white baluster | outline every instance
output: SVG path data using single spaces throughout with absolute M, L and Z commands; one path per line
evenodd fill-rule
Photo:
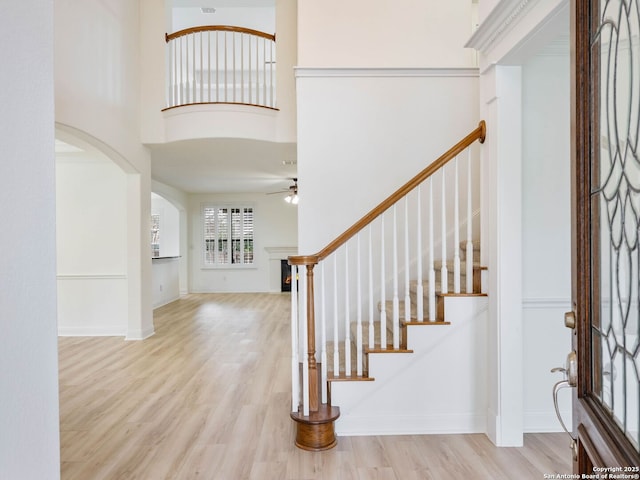
M 259 83 L 260 79 L 259 75 L 260 71 L 259 60 L 259 37 L 256 37 L 256 44 L 255 42 L 256 49 L 255 53 L 256 81 L 256 105 L 260 105 L 259 93 L 260 93 Z
M 356 306 L 357 310 L 356 339 L 356 370 L 357 376 L 363 376 L 363 349 L 362 326 L 362 299 L 361 276 L 361 256 L 360 233 L 358 233 L 356 238 L 357 244 L 357 251 L 356 266 L 357 270 L 356 274 L 357 292 L 357 302 Z
M 344 327 L 345 331 L 345 338 L 344 342 L 345 348 L 345 376 L 350 377 L 351 375 L 351 349 L 350 326 L 350 308 L 349 275 L 349 258 L 348 243 L 344 245 L 345 261 L 345 300 L 344 304 L 345 312 L 345 323 Z
M 211 69 L 212 71 L 211 64 L 211 32 L 209 31 L 207 32 L 208 36 L 208 52 L 207 50 L 208 58 L 208 87 L 207 91 L 208 93 L 207 98 L 208 96 L 208 102 L 211 102 Z
M 326 342 L 327 344 L 326 335 L 326 306 L 325 283 L 325 273 L 324 262 L 320 264 L 320 291 L 321 313 L 321 360 L 321 393 L 322 403 L 327 403 L 328 394 L 327 389 L 327 359 Z
M 190 36 L 192 36 L 192 43 L 193 47 L 192 56 L 193 83 L 192 98 L 192 103 L 196 103 L 197 89 L 197 81 L 196 58 L 196 32 Z
M 267 87 L 266 76 L 267 72 L 266 61 L 266 41 L 268 41 L 264 38 L 262 39 L 263 47 L 263 63 L 265 63 L 263 67 L 263 101 L 262 105 L 268 105 L 267 98 Z
M 405 198 L 404 221 L 405 226 L 404 231 L 404 246 L 405 268 L 405 286 L 404 309 L 405 309 L 404 316 L 405 322 L 411 322 L 411 310 L 410 287 L 410 274 L 409 233 L 409 205 L 408 194 Z
M 300 314 L 300 324 L 302 348 L 302 397 L 303 415 L 308 417 L 309 413 L 310 402 L 309 387 L 309 371 L 308 344 L 307 340 L 308 336 L 307 315 L 307 267 L 302 265 L 300 279 L 300 286 L 301 298 L 299 310 Z
M 183 49 L 182 53 L 183 57 L 183 62 L 181 65 L 182 74 L 181 91 L 181 104 L 184 104 L 188 103 L 188 36 L 184 36 L 180 38 L 184 40 L 183 45 Z
M 338 301 L 338 295 L 337 284 L 338 286 L 337 274 L 338 266 L 336 253 L 333 256 L 333 284 L 334 316 L 334 326 L 333 330 L 334 334 L 334 351 L 333 355 L 334 367 L 334 376 L 339 376 L 340 372 L 339 338 Z
M 417 220 L 416 224 L 417 232 L 417 272 L 416 301 L 417 321 L 421 322 L 424 321 L 423 288 L 423 270 L 422 229 L 421 206 L 421 184 L 417 188 Z
M 297 283 L 295 280 L 297 273 L 297 267 L 292 264 L 291 269 L 292 286 L 291 284 L 291 367 L 292 389 L 292 411 L 297 412 L 299 407 L 300 399 L 300 372 L 298 352 L 299 352 L 298 323 L 299 325 L 298 306 Z
M 444 294 L 448 293 L 448 280 L 447 257 L 447 240 L 446 223 L 446 187 L 445 170 L 443 166 L 442 171 L 441 213 L 441 255 L 442 259 L 441 270 L 441 292 Z
M 270 106 L 275 108 L 274 93 L 274 62 L 273 55 L 274 47 L 274 43 L 272 40 L 270 43 Z
M 215 34 L 216 42 L 216 52 L 215 56 L 216 60 L 216 102 L 220 102 L 220 94 L 219 65 L 220 54 L 219 47 L 219 33 L 217 30 Z
M 240 34 L 241 42 L 241 49 L 240 47 L 241 60 L 241 103 L 245 103 L 245 99 L 244 76 L 245 67 L 244 62 L 244 34 L 242 33 Z
M 170 106 L 174 106 L 177 105 L 177 83 L 178 85 L 177 76 L 177 42 L 175 38 L 172 42 L 171 68 L 172 72 L 172 90 L 171 101 Z
M 381 306 L 380 337 L 381 341 L 380 348 L 385 350 L 387 346 L 386 331 L 387 324 L 386 305 L 386 269 L 385 246 L 385 229 L 384 214 L 380 215 L 381 223 L 381 265 L 380 269 L 381 273 L 381 278 L 380 297 Z
M 454 294 L 460 294 L 460 257 L 459 253 L 460 249 L 459 228 L 459 185 L 458 162 L 458 156 L 454 160 Z
M 232 96 L 234 104 L 236 101 L 236 90 L 237 86 L 236 81 L 236 59 L 237 55 L 236 50 L 236 38 L 237 34 L 234 32 L 232 35 L 232 39 L 233 59 L 232 63 L 233 71 L 233 94 Z
M 474 261 L 473 254 L 472 226 L 473 222 L 472 201 L 472 191 L 471 150 L 469 147 L 467 151 L 467 219 L 466 265 L 466 293 L 473 293 L 473 263 Z
M 369 283 L 369 326 L 368 345 L 370 349 L 374 348 L 375 337 L 374 326 L 374 305 L 373 282 L 373 253 L 372 230 L 372 226 L 370 223 L 369 228 L 369 247 L 368 251 Z
M 398 255 L 397 232 L 397 207 L 394 203 L 393 210 L 393 259 L 392 257 L 393 265 L 393 320 L 392 328 L 393 334 L 393 348 L 398 350 L 399 346 L 399 304 L 398 281 Z
M 200 42 L 200 102 L 204 102 L 204 64 L 203 57 L 204 59 L 203 44 L 203 32 L 199 32 Z
M 227 33 L 225 30 L 224 35 L 224 102 L 228 102 L 228 73 L 227 38 Z
M 435 321 L 436 319 L 435 281 L 436 281 L 434 252 L 435 248 L 434 239 L 434 220 L 433 197 L 433 177 L 429 177 L 429 267 L 428 278 L 429 286 L 428 284 L 429 321 Z
M 249 35 L 248 56 L 248 80 L 249 100 L 249 104 L 253 104 L 252 97 L 252 57 L 251 55 L 252 49 L 251 45 L 252 41 L 252 37 L 250 36 Z
M 178 40 L 179 40 L 179 86 L 178 92 L 179 100 L 178 99 L 179 104 L 183 104 L 183 85 L 184 80 L 183 75 L 184 66 L 183 61 L 184 60 L 183 49 L 184 36 L 180 36 Z

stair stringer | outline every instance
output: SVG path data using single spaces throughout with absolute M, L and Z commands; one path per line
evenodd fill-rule
M 369 382 L 331 382 L 331 403 L 340 406 L 341 415 L 335 426 L 337 435 L 394 435 L 460 433 L 485 433 L 487 414 L 487 327 L 487 297 L 445 297 L 448 325 L 407 326 L 407 347 L 414 353 L 369 353 L 369 376 L 376 380 Z

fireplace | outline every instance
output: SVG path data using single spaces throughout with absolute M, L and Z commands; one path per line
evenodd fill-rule
M 286 259 L 281 259 L 281 292 L 291 292 L 291 284 L 292 280 L 291 275 L 291 267 Z

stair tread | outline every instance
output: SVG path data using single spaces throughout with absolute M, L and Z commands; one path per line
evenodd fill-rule
M 443 262 L 440 260 L 434 260 L 434 269 L 438 270 L 442 268 Z M 453 269 L 455 263 L 453 259 L 448 259 L 445 263 L 448 269 Z M 472 264 L 473 268 L 481 268 L 482 266 L 481 262 L 474 260 Z M 460 259 L 461 272 L 466 269 L 466 260 Z
M 326 376 L 328 381 L 375 381 L 375 377 L 363 376 L 359 376 L 352 372 L 352 375 L 348 376 L 343 372 L 338 375 L 333 375 L 333 373 L 330 373 Z
M 418 321 L 415 319 L 413 319 L 409 322 L 403 322 L 404 325 L 411 326 L 430 326 L 447 325 L 451 325 L 451 322 L 447 321 L 432 321 L 426 320 L 422 321 Z
M 388 344 L 385 349 L 378 345 L 373 348 L 365 348 L 366 353 L 413 353 L 413 350 L 404 348 L 394 348 L 392 344 Z

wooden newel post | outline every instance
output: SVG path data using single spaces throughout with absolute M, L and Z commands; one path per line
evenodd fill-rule
M 301 409 L 291 413 L 291 417 L 297 424 L 296 445 L 302 449 L 315 451 L 329 449 L 336 445 L 337 441 L 335 436 L 334 423 L 339 416 L 339 408 L 320 403 L 320 384 L 321 380 L 316 359 L 315 305 L 314 292 L 314 268 L 319 262 L 318 256 L 302 256 L 298 257 L 289 257 L 289 263 L 293 265 L 306 265 L 306 311 L 307 333 L 307 349 L 309 404 L 309 415 L 305 416 Z
M 316 351 L 315 340 L 315 318 L 314 314 L 315 310 L 314 295 L 314 275 L 313 270 L 316 264 L 309 264 L 306 269 L 307 273 L 307 335 L 308 357 L 309 381 L 309 410 L 316 413 L 319 409 L 319 397 L 318 393 L 320 388 L 319 381 L 317 363 L 315 356 Z

